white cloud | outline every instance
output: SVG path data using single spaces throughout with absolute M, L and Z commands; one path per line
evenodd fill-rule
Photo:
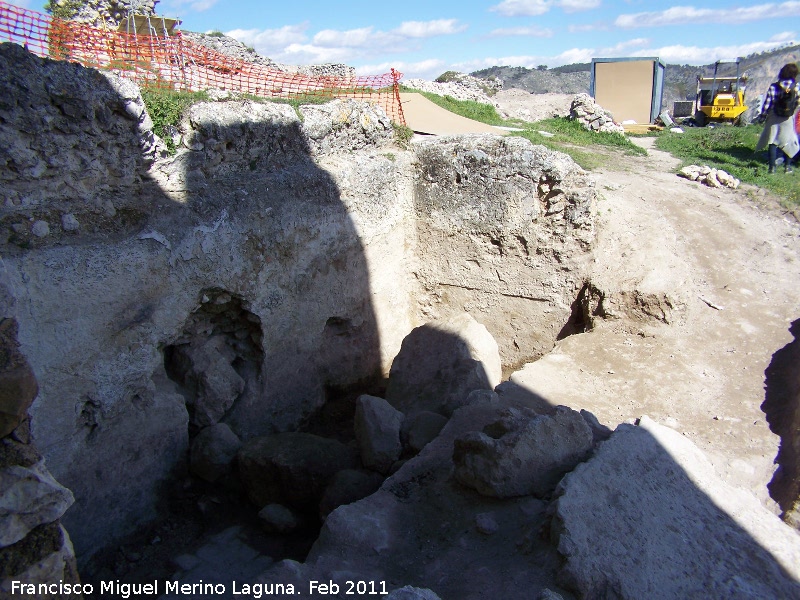
M 466 29 L 466 25 L 462 25 L 455 19 L 442 19 L 423 22 L 409 21 L 390 31 L 377 30 L 372 26 L 348 30 L 336 30 L 328 29 L 317 32 L 310 40 L 307 34 L 308 23 L 267 30 L 241 29 L 231 31 L 227 34 L 255 48 L 257 52 L 278 62 L 298 64 L 357 61 L 366 55 L 371 56 L 392 53 L 408 52 L 418 48 L 423 38 L 454 34 Z
M 159 14 L 173 14 L 173 15 L 188 11 L 197 12 L 203 12 L 215 6 L 218 0 L 168 0 L 163 3 L 163 7 L 159 10 Z
M 259 30 L 255 29 L 237 29 L 225 32 L 225 34 L 255 48 L 258 53 L 271 58 L 277 52 L 281 52 L 288 46 L 292 44 L 300 44 L 308 40 L 306 33 L 308 23 L 289 25 L 276 29 Z
M 552 29 L 533 26 L 531 27 L 519 27 L 495 29 L 488 34 L 488 37 L 497 37 L 518 36 L 535 37 L 548 38 L 553 37 L 554 33 Z
M 790 1 L 778 4 L 772 3 L 761 4 L 748 7 L 716 9 L 697 8 L 690 6 L 680 6 L 672 7 L 663 11 L 626 14 L 618 16 L 614 24 L 622 28 L 651 27 L 700 23 L 714 23 L 741 24 L 764 19 L 800 16 L 800 1 Z
M 778 43 L 774 41 L 756 42 L 746 44 L 710 47 L 689 46 L 677 45 L 634 51 L 631 55 L 638 56 L 658 56 L 664 63 L 699 65 L 710 64 L 717 60 L 723 60 L 739 56 L 744 56 L 755 53 L 771 50 L 788 42 L 797 43 L 796 39 Z
M 552 3 L 550 0 L 505 0 L 499 4 L 490 8 L 490 10 L 506 16 L 536 16 L 544 14 L 549 11 Z
M 333 47 L 346 47 L 355 48 L 373 46 L 383 42 L 385 43 L 386 34 L 382 32 L 375 32 L 372 27 L 361 28 L 343 31 L 335 30 L 323 30 L 317 33 L 313 39 L 314 43 L 322 46 Z
M 267 55 L 272 59 L 280 63 L 299 65 L 306 64 L 347 63 L 354 57 L 354 53 L 351 49 L 345 48 L 331 48 L 318 46 L 311 44 L 291 44 L 281 50 Z
M 565 12 L 576 12 L 594 9 L 601 5 L 601 0 L 562 0 L 555 3 L 563 8 Z
M 499 4 L 491 7 L 490 10 L 506 16 L 516 17 L 517 16 L 538 16 L 546 13 L 553 7 L 561 7 L 565 12 L 570 13 L 588 10 L 596 8 L 601 5 L 601 0 L 504 0 Z
M 609 31 L 609 24 L 602 22 L 596 22 L 598 23 L 576 25 L 572 24 L 568 25 L 567 29 L 569 33 L 580 33 L 596 31 Z
M 787 33 L 782 33 L 769 40 L 738 45 L 718 46 L 711 47 L 675 45 L 656 47 L 650 46 L 650 40 L 643 38 L 637 38 L 621 42 L 612 47 L 598 48 L 572 48 L 554 55 L 522 55 L 479 58 L 450 65 L 448 69 L 470 72 L 494 66 L 520 66 L 533 69 L 542 64 L 546 64 L 552 67 L 569 64 L 590 62 L 593 58 L 640 57 L 659 57 L 662 62 L 673 64 L 703 65 L 737 56 L 743 56 L 768 50 L 787 44 L 798 44 L 797 37 L 789 38 Z
M 429 59 L 411 63 L 402 61 L 396 62 L 384 62 L 375 64 L 363 65 L 356 68 L 357 75 L 370 75 L 387 73 L 392 67 L 404 74 L 403 79 L 420 78 L 431 80 L 443 73 L 446 69 L 447 63 L 439 59 Z
M 467 25 L 463 25 L 459 24 L 457 19 L 441 19 L 424 22 L 414 21 L 404 22 L 392 32 L 399 35 L 412 38 L 424 38 L 442 35 L 448 35 L 461 32 L 467 29 Z
M 796 32 L 782 32 L 772 36 L 769 40 L 770 42 L 783 43 L 792 41 L 797 39 L 797 35 Z

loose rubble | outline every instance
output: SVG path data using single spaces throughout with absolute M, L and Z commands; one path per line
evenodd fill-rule
M 578 121 L 587 129 L 591 131 L 596 131 L 623 134 L 625 133 L 623 126 L 614 121 L 612 114 L 601 107 L 589 94 L 582 93 L 576 95 L 573 100 L 570 109 L 570 117 Z
M 682 168 L 678 175 L 691 180 L 696 181 L 713 188 L 725 188 L 737 189 L 741 181 L 721 169 L 712 168 L 706 165 L 701 166 L 695 165 L 691 165 Z
M 461 73 L 454 73 L 451 81 L 443 83 L 414 78 L 401 81 L 404 86 L 443 96 L 447 95 L 459 100 L 468 100 L 491 105 L 495 104 L 489 97 L 503 88 L 503 81 L 497 78 L 489 79 L 481 79 Z

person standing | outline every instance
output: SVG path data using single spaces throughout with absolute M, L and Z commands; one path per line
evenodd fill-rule
M 794 114 L 797 109 L 800 86 L 797 81 L 798 69 L 797 64 L 790 63 L 783 66 L 778 75 L 778 80 L 770 85 L 763 103 L 759 117 L 759 121 L 766 121 L 756 149 L 758 151 L 768 146 L 769 158 L 769 173 L 776 173 L 776 163 L 779 150 L 784 156 L 785 173 L 793 173 L 792 160 L 800 151 L 800 146 L 794 124 Z

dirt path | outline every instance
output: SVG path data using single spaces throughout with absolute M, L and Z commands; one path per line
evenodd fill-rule
M 800 227 L 792 216 L 785 216 L 775 203 L 754 189 L 717 190 L 677 177 L 672 171 L 677 162 L 671 155 L 652 149 L 652 138 L 636 142 L 650 148 L 648 157 L 621 157 L 595 174 L 599 199 L 596 262 L 590 281 L 605 294 L 604 307 L 622 318 L 604 320 L 591 332 L 566 338 L 548 355 L 512 376 L 512 380 L 554 402 L 591 411 L 610 428 L 644 414 L 683 433 L 708 453 L 718 470 L 730 483 L 751 489 L 764 503 L 777 511 L 766 489 L 773 474 L 780 439 L 771 432 L 760 407 L 764 399 L 764 373 L 775 353 L 793 340 L 788 327 L 800 314 Z

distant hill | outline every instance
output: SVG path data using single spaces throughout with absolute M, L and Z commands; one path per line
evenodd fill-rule
M 522 67 L 496 66 L 474 72 L 470 74 L 483 79 L 500 78 L 504 83 L 504 89 L 518 88 L 533 93 L 558 93 L 575 94 L 589 91 L 590 79 L 590 65 L 586 64 L 585 70 L 571 72 L 569 68 L 578 65 L 570 65 L 553 69 L 530 69 Z
M 516 88 L 523 89 L 532 93 L 561 93 L 574 94 L 582 92 L 589 93 L 591 63 L 578 63 L 550 69 L 530 69 L 522 67 L 497 66 L 473 72 L 473 76 L 485 79 L 492 77 L 503 79 L 505 89 Z M 741 70 L 748 78 L 746 100 L 751 107 L 748 116 L 753 117 L 757 96 L 764 94 L 782 66 L 787 63 L 800 61 L 800 45 L 750 55 L 742 59 Z M 679 65 L 667 64 L 665 72 L 665 82 L 661 108 L 672 110 L 673 104 L 676 100 L 694 100 L 696 89 L 696 79 L 698 75 L 711 76 L 714 68 L 713 64 L 703 66 Z M 735 65 L 726 66 L 732 72 L 720 71 L 720 75 L 735 74 Z

